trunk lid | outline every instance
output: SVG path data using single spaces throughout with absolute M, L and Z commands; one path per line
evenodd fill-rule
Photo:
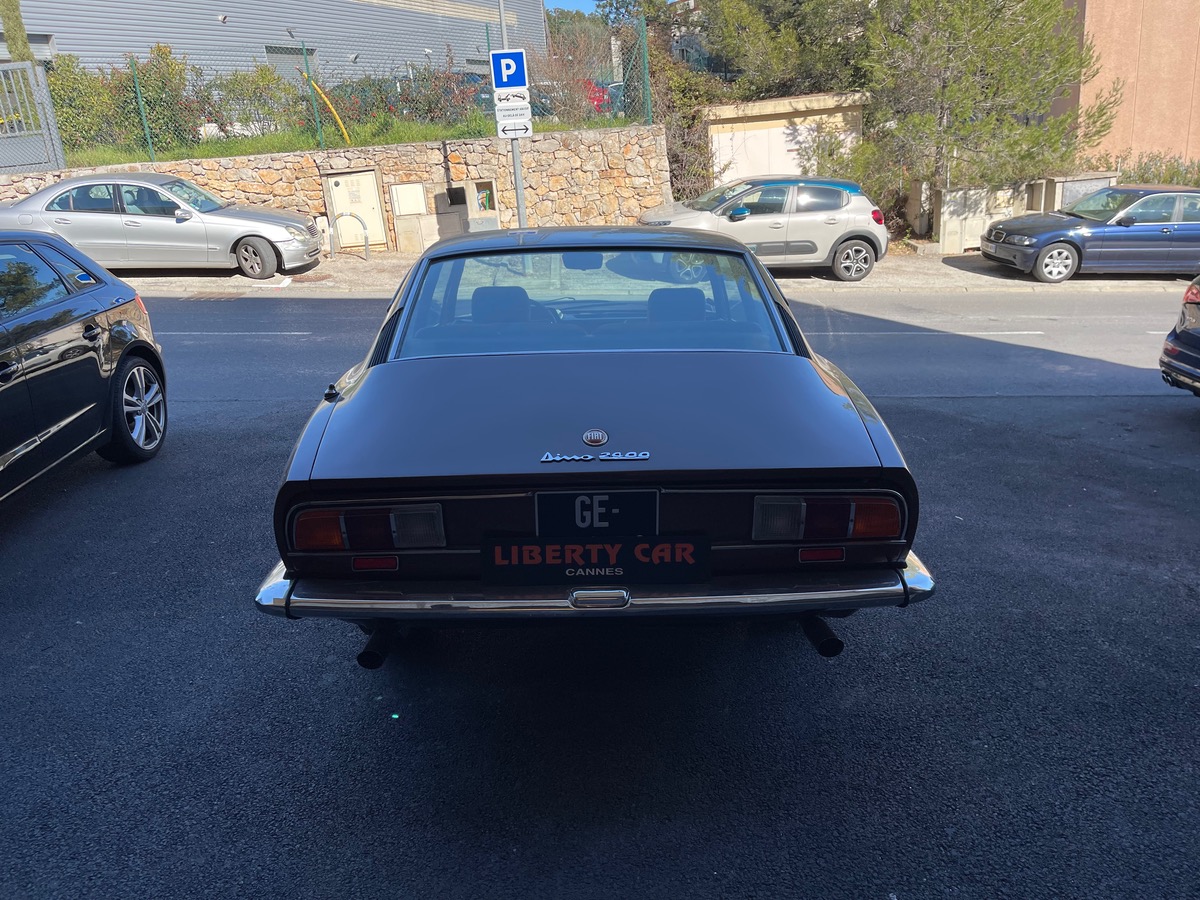
M 404 359 L 373 366 L 337 402 L 314 459 L 312 480 L 425 478 L 565 474 L 592 476 L 621 472 L 879 468 L 880 459 L 862 421 L 849 398 L 807 358 L 781 353 L 719 352 L 614 352 L 581 354 L 561 353 Z M 583 434 L 594 428 L 606 432 L 609 440 L 598 448 L 584 444 Z M 608 461 L 599 454 L 616 452 L 649 456 Z M 546 457 L 592 457 L 543 462 Z

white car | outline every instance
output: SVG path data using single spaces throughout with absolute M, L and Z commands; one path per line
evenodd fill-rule
M 0 228 L 25 229 L 55 234 L 109 269 L 130 268 L 237 268 L 249 278 L 267 279 L 279 271 L 311 266 L 319 262 L 320 234 L 313 217 L 287 210 L 226 202 L 184 178 L 156 173 L 108 173 L 65 179 L 8 205 L 0 205 Z
M 722 232 L 744 243 L 768 266 L 796 266 L 829 267 L 840 281 L 859 281 L 866 277 L 888 248 L 888 236 L 882 213 L 853 181 L 793 176 L 763 176 L 734 181 L 690 201 L 661 206 L 642 214 L 640 224 L 682 227 Z

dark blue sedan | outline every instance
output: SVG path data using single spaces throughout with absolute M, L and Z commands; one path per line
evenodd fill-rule
M 1041 282 L 1060 283 L 1081 272 L 1174 273 L 1192 275 L 1200 273 L 1200 187 L 1127 185 L 1101 189 L 1051 213 L 1033 214 L 995 222 L 980 236 L 983 257 L 1030 273 Z

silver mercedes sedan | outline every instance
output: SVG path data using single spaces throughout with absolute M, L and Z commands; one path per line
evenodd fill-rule
M 296 212 L 260 206 L 228 203 L 186 179 L 160 173 L 107 173 L 65 179 L 14 202 L 0 205 L 0 229 L 26 229 L 56 234 L 108 268 L 237 268 L 249 278 L 265 279 L 281 272 L 318 263 L 321 249 L 320 233 L 313 218 Z

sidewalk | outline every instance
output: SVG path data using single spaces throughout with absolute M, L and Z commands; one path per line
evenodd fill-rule
M 1081 274 L 1060 285 L 1043 284 L 1015 270 L 986 261 L 977 252 L 957 256 L 917 255 L 896 245 L 863 282 L 851 283 L 839 282 L 826 270 L 782 268 L 773 273 L 789 292 L 845 292 L 978 293 L 1056 291 L 1098 291 L 1163 292 L 1183 294 L 1190 278 L 1154 275 L 1125 276 Z M 305 272 L 258 281 L 228 271 L 196 270 L 163 276 L 142 270 L 119 275 L 146 296 L 184 296 L 194 299 L 230 299 L 249 296 L 345 298 L 390 298 L 417 257 L 411 254 L 372 253 L 368 261 L 360 252 L 340 252 L 334 259 L 323 258 L 318 266 Z

